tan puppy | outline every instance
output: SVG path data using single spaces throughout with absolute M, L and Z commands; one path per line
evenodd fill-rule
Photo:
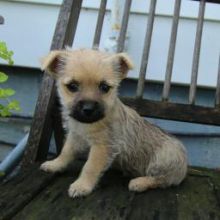
M 178 184 L 183 180 L 186 175 L 187 169 L 187 160 L 185 151 L 183 145 L 176 139 L 168 135 L 162 130 L 146 121 L 141 117 L 132 109 L 124 105 L 117 96 L 117 92 L 120 81 L 126 77 L 128 70 L 132 68 L 132 62 L 126 54 L 122 53 L 112 55 L 102 52 L 84 49 L 75 51 L 66 50 L 60 51 L 53 51 L 44 59 L 42 68 L 56 79 L 58 91 L 63 109 L 63 115 L 68 133 L 64 146 L 61 153 L 56 159 L 46 162 L 41 165 L 41 169 L 48 172 L 61 172 L 75 159 L 78 152 L 86 148 L 89 148 L 89 156 L 83 168 L 80 176 L 74 183 L 70 185 L 69 192 L 70 197 L 84 196 L 92 192 L 104 172 L 113 164 L 119 166 L 123 171 L 130 172 L 134 178 L 129 183 L 129 190 L 141 192 L 150 188 L 165 187 Z

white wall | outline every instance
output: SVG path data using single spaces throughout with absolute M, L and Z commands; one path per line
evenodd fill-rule
M 14 51 L 14 57 L 15 65 L 24 66 L 39 67 L 39 59 L 42 55 L 46 54 L 50 47 L 50 43 L 54 32 L 55 25 L 59 10 L 59 7 L 40 5 L 27 4 L 12 2 L 2 1 L 0 4 L 0 14 L 4 16 L 5 20 L 5 24 L 0 26 L 0 40 L 6 41 L 10 49 Z
M 39 58 L 46 54 L 49 50 L 59 10 L 60 0 L 53 1 L 49 0 L 17 0 L 12 1 L 0 0 L 0 14 L 4 16 L 5 20 L 5 24 L 0 26 L 0 40 L 6 41 L 8 45 L 15 53 L 14 57 L 15 65 L 37 67 L 39 67 Z M 177 82 L 186 83 L 190 82 L 193 48 L 195 38 L 196 26 L 196 19 L 198 11 L 198 2 L 183 0 L 181 11 L 181 18 L 179 27 L 174 69 L 173 70 L 173 81 Z M 207 4 L 206 11 L 201 53 L 201 60 L 199 68 L 199 85 L 215 86 L 217 75 L 218 58 L 220 50 L 220 43 L 219 39 L 220 33 L 220 5 L 212 4 Z M 163 80 L 164 78 L 171 26 L 174 0 L 158 0 L 157 7 L 157 15 L 155 22 L 149 65 L 147 71 L 147 78 L 158 80 Z M 149 0 L 142 0 L 136 1 L 134 0 L 132 6 L 132 14 L 129 21 L 128 34 L 129 38 L 128 43 L 128 52 L 133 59 L 136 67 L 134 71 L 130 73 L 129 77 L 137 77 L 139 69 L 146 26 L 147 19 L 146 19 L 149 6 Z M 100 0 L 84 0 L 84 8 L 80 17 L 79 24 L 73 48 L 84 47 L 91 47 L 97 15 L 97 10 L 93 10 L 99 5 Z M 101 43 L 101 48 L 103 48 L 106 40 L 110 32 L 110 13 L 108 12 L 105 20 Z M 29 2 L 36 2 L 39 4 L 30 4 Z M 107 4 L 110 8 L 111 1 Z

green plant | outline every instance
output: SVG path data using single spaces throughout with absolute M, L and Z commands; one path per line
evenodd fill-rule
M 16 93 L 15 92 L 13 89 L 9 88 L 3 88 L 0 86 L 0 100 L 2 100 L 4 101 L 0 103 L 0 117 L 3 117 L 10 116 L 12 110 L 19 111 L 20 109 L 19 102 L 16 100 L 10 100 L 10 98 L 8 98 L 12 96 Z M 0 41 L 0 59 L 4 60 L 5 61 L 10 65 L 13 65 L 13 59 L 12 61 L 13 52 L 8 50 L 5 42 Z M 0 85 L 6 82 L 8 80 L 8 76 L 5 73 L 1 72 L 0 73 Z

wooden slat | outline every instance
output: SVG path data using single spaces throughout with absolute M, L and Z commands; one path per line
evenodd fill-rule
M 57 154 L 59 154 L 61 152 L 65 139 L 65 132 L 62 123 L 62 119 L 61 110 L 62 108 L 57 97 L 56 96 L 56 100 L 53 108 L 52 117 L 52 122 L 54 134 L 54 137 L 56 145 Z
M 171 103 L 156 101 L 140 99 L 128 98 L 122 98 L 122 101 L 129 106 L 137 110 L 140 115 L 149 117 L 153 117 L 157 118 L 174 120 L 181 121 L 197 123 L 209 124 L 216 125 L 220 125 L 220 109 L 207 107 L 197 106 L 185 104 L 181 104 Z
M 63 31 L 66 31 L 64 36 L 62 49 L 65 46 L 69 46 L 71 47 L 74 41 L 76 31 L 79 17 L 82 4 L 82 1 L 84 0 L 72 0 L 72 5 L 69 5 L 71 10 L 70 11 L 66 9 L 66 13 L 65 11 L 60 17 L 59 15 L 58 21 L 64 17 L 61 17 L 65 14 L 64 20 L 65 18 L 67 19 L 68 17 L 67 23 L 67 27 L 63 28 Z M 60 34 L 62 33 L 62 30 L 58 31 L 57 36 L 56 38 L 55 34 L 56 36 L 56 31 L 55 29 L 54 38 L 56 39 L 53 39 L 51 47 L 51 50 L 60 49 L 60 45 L 57 49 L 57 45 L 56 41 L 58 41 L 59 35 Z M 65 4 L 65 1 L 68 1 L 66 0 L 64 0 L 63 4 Z M 69 6 L 67 4 L 66 8 Z M 55 45 L 52 44 L 55 43 Z M 61 11 L 60 13 L 62 13 Z
M 170 39 L 168 56 L 166 70 L 164 85 L 163 89 L 162 100 L 167 101 L 169 97 L 171 80 L 173 67 L 174 57 L 176 42 L 177 33 L 178 27 L 180 10 L 181 6 L 181 0 L 177 0 L 175 1 L 174 12 L 173 21 L 172 26 L 171 35 Z
M 200 56 L 200 52 L 202 35 L 204 19 L 205 9 L 205 0 L 201 0 L 200 3 L 199 7 L 199 11 L 197 27 L 195 43 L 194 48 L 193 61 L 192 66 L 191 81 L 189 93 L 189 102 L 190 104 L 194 104 L 195 103 L 196 91 L 198 74 L 199 62 Z
M 176 220 L 195 219 L 216 220 L 220 218 L 219 193 L 220 181 L 219 172 L 212 170 L 190 167 L 186 179 L 178 186 L 165 189 L 158 189 L 148 190 L 142 193 L 134 193 L 128 191 L 128 184 L 130 177 L 123 177 L 122 173 L 111 170 L 104 174 L 95 190 L 89 195 L 83 198 L 78 198 L 72 199 L 68 197 L 67 190 L 70 184 L 76 179 L 79 172 L 74 167 L 74 172 L 63 174 L 56 177 L 34 197 L 21 209 L 11 218 L 3 218 L 14 220 L 41 220 L 54 219 L 58 220 L 69 219 L 87 220 L 92 219 L 96 220 L 111 219 L 123 220 L 162 219 Z M 17 186 L 10 185 L 7 189 L 10 196 L 9 198 L 5 198 L 8 203 L 5 207 L 1 206 L 0 212 L 10 211 L 9 205 L 18 203 L 22 199 L 22 195 L 26 196 L 32 185 L 29 184 L 26 191 L 24 184 L 22 188 L 18 187 L 19 193 L 15 194 L 19 198 L 13 198 L 9 188 L 15 193 Z M 37 175 L 31 175 L 30 178 L 36 179 L 36 183 L 33 188 L 39 183 Z M 31 195 L 33 191 L 29 191 Z M 7 194 L 4 192 L 4 196 Z
M 142 219 L 147 219 L 151 220 L 155 219 L 162 220 L 162 219 L 166 220 L 178 220 L 178 209 L 180 208 L 177 203 L 176 189 L 169 189 L 163 190 L 159 189 L 155 191 L 153 190 L 149 190 L 146 195 L 145 193 L 137 194 L 131 203 L 132 208 L 128 214 L 128 216 L 127 220 Z M 156 198 L 161 198 L 159 199 L 154 199 Z
M 217 83 L 216 90 L 215 101 L 215 105 L 218 107 L 220 107 L 220 55 L 219 57 L 218 72 Z
M 0 14 L 0 24 L 4 24 L 4 19 Z
M 121 220 L 126 219 L 127 211 L 130 207 L 129 205 L 135 194 L 129 192 L 127 187 L 128 183 L 128 178 L 123 177 L 122 173 L 118 172 L 110 171 L 106 173 L 100 181 L 97 187 L 92 194 L 87 196 L 82 199 L 77 198 L 73 199 L 69 198 L 67 192 L 69 186 L 77 177 L 79 173 L 74 171 L 70 174 L 60 176 L 56 180 L 53 185 L 51 185 L 40 194 L 39 193 L 38 197 L 29 204 L 19 213 L 12 220 L 21 219 L 23 220 L 28 219 L 46 219 L 72 219 L 87 220 L 91 219 L 97 220 L 114 219 Z
M 206 2 L 213 3 L 220 4 L 220 0 L 206 0 Z M 194 1 L 202 1 L 200 0 L 191 0 Z
M 220 215 L 218 200 L 216 197 L 215 189 L 216 185 L 214 183 L 212 175 L 216 177 L 219 174 L 216 172 L 210 173 L 206 173 L 196 167 L 194 174 L 189 173 L 187 177 L 183 183 L 179 186 L 166 189 L 149 190 L 147 193 L 137 194 L 131 203 L 131 211 L 128 215 L 127 220 L 140 219 L 147 219 L 170 220 L 192 220 L 201 219 L 210 220 L 219 219 Z
M 36 164 L 31 166 L 26 170 L 23 170 L 19 175 L 10 181 L 5 183 L 0 184 L 0 190 L 1 194 L 0 199 L 0 219 L 3 220 L 12 219 L 12 215 L 13 216 L 18 212 L 26 205 L 38 194 L 53 180 L 55 176 L 50 174 L 46 174 L 45 172 L 40 171 L 37 165 Z
M 44 75 L 39 95 L 37 102 L 29 137 L 27 146 L 22 163 L 24 166 L 34 162 L 37 159 L 42 159 L 46 158 L 48 150 L 50 140 L 52 133 L 52 126 L 51 113 L 54 106 L 55 94 L 55 84 L 53 79 L 49 75 L 45 74 Z M 51 47 L 51 50 L 62 49 L 66 44 L 71 45 L 72 40 L 75 33 L 82 1 L 83 0 L 64 0 L 64 1 L 61 7 L 59 16 L 55 31 L 55 32 Z M 68 30 L 71 26 L 72 30 Z M 71 21 L 70 19 L 75 19 Z
M 144 90 L 144 86 L 146 73 L 148 62 L 150 50 L 151 41 L 153 28 L 155 13 L 156 4 L 157 0 L 151 0 L 149 12 L 147 26 L 146 31 L 145 40 L 142 57 L 140 71 L 137 88 L 136 95 L 137 98 L 142 98 Z
M 124 49 L 125 42 L 127 29 L 128 24 L 129 16 L 132 0 L 126 0 L 124 8 L 124 12 L 123 15 L 121 28 L 118 41 L 117 48 L 117 52 L 122 52 Z
M 96 49 L 98 48 L 100 43 L 101 35 L 103 24 L 106 8 L 107 2 L 107 0 L 101 0 L 98 16 L 96 27 L 95 34 L 93 42 L 93 48 Z

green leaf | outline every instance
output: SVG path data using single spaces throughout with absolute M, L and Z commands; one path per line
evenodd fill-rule
M 4 92 L 7 97 L 11 96 L 15 94 L 15 91 L 13 89 L 7 88 L 8 89 L 4 89 Z
M 18 101 L 15 100 L 11 101 L 8 97 L 12 96 L 16 93 L 15 92 L 14 90 L 10 88 L 5 88 L 7 89 L 0 88 L 0 99 L 5 99 L 4 101 L 9 104 L 0 104 L 0 117 L 12 116 L 11 115 L 11 110 L 19 111 L 20 110 L 20 106 Z M 0 41 L 0 59 L 4 60 L 5 61 L 10 65 L 14 65 L 12 64 L 14 63 L 12 57 L 14 53 L 13 52 L 13 51 L 8 50 L 6 43 L 2 41 Z M 8 76 L 5 73 L 1 72 L 0 73 L 0 83 L 3 83 L 7 81 L 8 80 Z
M 4 89 L 0 89 L 0 98 L 6 98 L 8 96 L 5 96 Z
M 20 111 L 21 110 L 20 107 L 19 102 L 15 100 L 14 100 L 10 102 L 7 107 L 10 109 L 8 110 L 13 110 Z
M 0 105 L 0 113 L 5 107 L 5 106 L 1 104 Z
M 14 63 L 14 62 L 11 58 L 8 62 L 9 65 L 13 65 Z
M 8 77 L 5 73 L 1 72 L 0 73 L 0 83 L 6 82 L 8 79 Z
M 11 96 L 15 94 L 15 91 L 12 89 L 9 88 L 5 89 L 0 89 L 0 98 L 6 98 Z
M 12 57 L 13 55 L 13 51 L 9 51 L 7 48 L 7 46 L 5 42 L 1 41 L 0 42 L 0 58 L 8 62 L 9 65 L 12 65 L 13 63 Z
M 0 110 L 0 116 L 4 117 L 11 116 L 11 113 L 10 113 L 8 108 L 3 108 L 5 109 Z

